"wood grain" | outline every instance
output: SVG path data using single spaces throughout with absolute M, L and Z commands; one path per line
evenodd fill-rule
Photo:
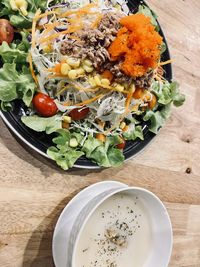
M 27 151 L 13 138 L 1 121 L 0 123 L 0 243 L 0 267 L 53 267 L 51 247 L 52 235 L 55 224 L 61 211 L 72 197 L 83 188 L 95 182 L 106 180 L 118 180 L 129 184 L 146 188 L 157 194 L 165 203 L 171 217 L 174 235 L 174 244 L 170 267 L 200 267 L 200 139 L 200 36 L 200 0 L 194 0 L 161 0 L 149 0 L 148 2 L 158 15 L 161 24 L 166 35 L 174 62 L 174 77 L 180 82 L 182 91 L 186 94 L 187 100 L 184 106 L 178 109 L 174 109 L 171 117 L 156 139 L 139 155 L 120 168 L 95 171 L 72 170 L 68 172 L 62 171 L 31 151 Z

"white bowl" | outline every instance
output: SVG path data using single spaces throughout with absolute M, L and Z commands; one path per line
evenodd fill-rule
M 55 229 L 53 239 L 53 256 L 56 267 L 76 267 L 74 263 L 75 253 L 81 234 L 91 216 L 98 207 L 106 200 L 116 194 L 123 193 L 127 193 L 134 196 L 137 196 L 148 211 L 148 215 L 150 219 L 153 240 L 151 250 L 149 251 L 149 255 L 143 267 L 168 267 L 172 249 L 172 229 L 170 219 L 166 209 L 162 202 L 151 192 L 141 188 L 133 187 L 128 187 L 127 185 L 117 182 L 106 181 L 108 182 L 101 182 L 88 187 L 82 191 L 68 203 L 60 216 Z

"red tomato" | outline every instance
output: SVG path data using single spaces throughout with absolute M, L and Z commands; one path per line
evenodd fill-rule
M 80 108 L 76 108 L 71 111 L 69 115 L 70 115 L 73 120 L 81 120 L 87 117 L 87 116 L 89 112 L 90 111 L 88 107 L 84 107 Z
M 126 145 L 126 140 L 125 142 L 124 138 L 120 137 L 120 138 L 122 142 L 116 146 L 118 149 L 124 149 Z
M 14 35 L 14 30 L 12 26 L 8 20 L 4 19 L 0 19 L 0 43 L 1 45 L 3 41 L 5 41 L 9 44 L 13 41 Z
M 45 117 L 50 117 L 56 114 L 58 109 L 55 103 L 52 98 L 51 99 L 48 95 L 41 93 L 37 93 L 34 97 L 32 101 L 34 107 L 37 112 L 41 115 Z

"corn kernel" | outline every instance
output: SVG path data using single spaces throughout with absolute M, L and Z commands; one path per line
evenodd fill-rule
M 81 67 L 77 69 L 76 70 L 77 74 L 79 75 L 83 75 L 85 72 L 83 68 Z
M 72 120 L 70 116 L 63 116 L 62 118 L 63 122 L 70 123 L 71 123 Z
M 126 123 L 125 122 L 121 122 L 120 125 L 120 129 L 122 129 L 122 130 L 126 127 Z
M 17 4 L 16 6 L 15 0 L 10 0 L 10 5 L 12 10 L 17 11 L 18 9 Z
M 134 93 L 136 89 L 134 82 L 132 85 L 131 83 L 130 89 L 129 87 L 130 92 Z
M 18 8 L 23 7 L 24 7 L 26 10 L 28 5 L 27 2 L 25 0 L 15 0 L 15 3 Z
M 125 132 L 129 130 L 129 126 L 127 125 L 122 129 L 123 131 L 124 132 Z
M 94 81 L 96 85 L 101 86 L 101 81 L 98 75 L 97 75 L 95 76 L 94 77 Z
M 71 69 L 71 67 L 66 63 L 62 63 L 61 66 L 61 74 L 64 75 L 68 75 L 68 74 Z
M 23 5 L 22 7 L 21 5 L 20 10 L 25 17 L 26 15 L 27 17 L 28 13 L 25 7 Z
M 78 142 L 76 138 L 71 138 L 69 142 L 69 146 L 74 148 L 78 146 Z
M 109 86 L 110 85 L 110 81 L 107 79 L 102 79 L 101 82 L 102 85 Z
M 49 45 L 47 45 L 44 47 L 43 48 L 44 53 L 50 53 L 52 51 L 52 47 L 49 43 Z
M 92 66 L 92 62 L 89 60 L 87 59 L 83 61 L 83 64 L 89 67 L 91 67 Z
M 76 79 L 78 75 L 77 71 L 75 70 L 70 70 L 68 73 L 68 77 L 73 80 L 74 79 Z
M 68 57 L 67 62 L 70 66 L 74 68 L 78 68 L 80 65 L 80 60 L 79 59 L 69 58 Z
M 95 69 L 91 66 L 88 66 L 84 64 L 83 66 L 82 66 L 84 70 L 88 73 L 90 73 Z
M 117 91 L 122 92 L 124 91 L 124 86 L 123 86 L 119 84 L 118 84 L 114 87 Z
M 92 87 L 96 87 L 96 82 L 95 84 L 94 78 L 90 77 L 89 80 L 89 82 Z

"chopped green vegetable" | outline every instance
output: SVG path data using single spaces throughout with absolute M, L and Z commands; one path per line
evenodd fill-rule
M 120 143 L 120 138 L 117 136 L 110 136 L 106 138 L 106 140 L 105 144 L 95 138 L 91 136 L 89 136 L 84 145 L 82 149 L 82 150 L 86 152 L 86 156 L 91 159 L 95 161 L 98 165 L 105 167 L 118 166 L 122 164 L 124 160 L 124 156 L 122 151 L 114 147 Z
M 35 115 L 31 116 L 22 116 L 21 119 L 24 124 L 28 127 L 38 132 L 40 132 L 44 131 L 48 134 L 50 134 L 62 128 L 62 126 L 61 117 L 57 115 L 52 117 L 47 118 L 36 116 L 38 115 Z
M 184 103 L 185 99 L 185 96 L 182 94 L 180 94 L 179 85 L 177 82 L 171 82 L 173 83 L 165 82 L 164 84 L 157 81 L 154 81 L 152 87 L 152 92 L 156 95 L 158 99 L 158 103 L 163 105 L 167 105 L 172 102 L 176 107 L 180 106 Z
M 141 13 L 151 18 L 151 22 L 155 27 L 158 32 L 160 30 L 160 28 L 157 21 L 157 16 L 148 6 L 144 5 L 140 5 L 138 11 L 138 13 Z
M 160 128 L 164 125 L 165 121 L 169 118 L 171 111 L 171 104 L 168 104 L 168 105 L 161 107 L 163 108 L 159 111 L 153 112 L 152 110 L 148 110 L 146 113 L 146 114 L 143 119 L 145 121 L 146 121 L 150 120 L 151 124 L 149 130 L 154 133 L 157 134 Z
M 138 137 L 140 140 L 144 140 L 143 131 L 141 126 L 139 125 L 137 126 L 132 129 L 133 128 L 129 126 L 129 129 L 125 132 L 124 132 L 123 136 L 125 139 L 126 140 L 130 140 L 135 141 Z
M 0 55 L 5 63 L 19 63 L 23 64 L 27 62 L 27 52 L 26 52 L 22 50 L 17 49 L 17 45 L 15 44 L 8 45 L 7 42 L 3 42 L 1 46 L 0 47 Z
M 15 99 L 22 99 L 27 106 L 29 106 L 32 100 L 33 95 L 35 90 L 35 84 L 30 74 L 28 74 L 27 68 L 23 68 L 22 72 L 18 73 L 16 69 L 16 64 L 12 63 L 14 64 L 5 63 L 1 69 L 0 70 L 0 100 L 5 102 L 9 102 Z

